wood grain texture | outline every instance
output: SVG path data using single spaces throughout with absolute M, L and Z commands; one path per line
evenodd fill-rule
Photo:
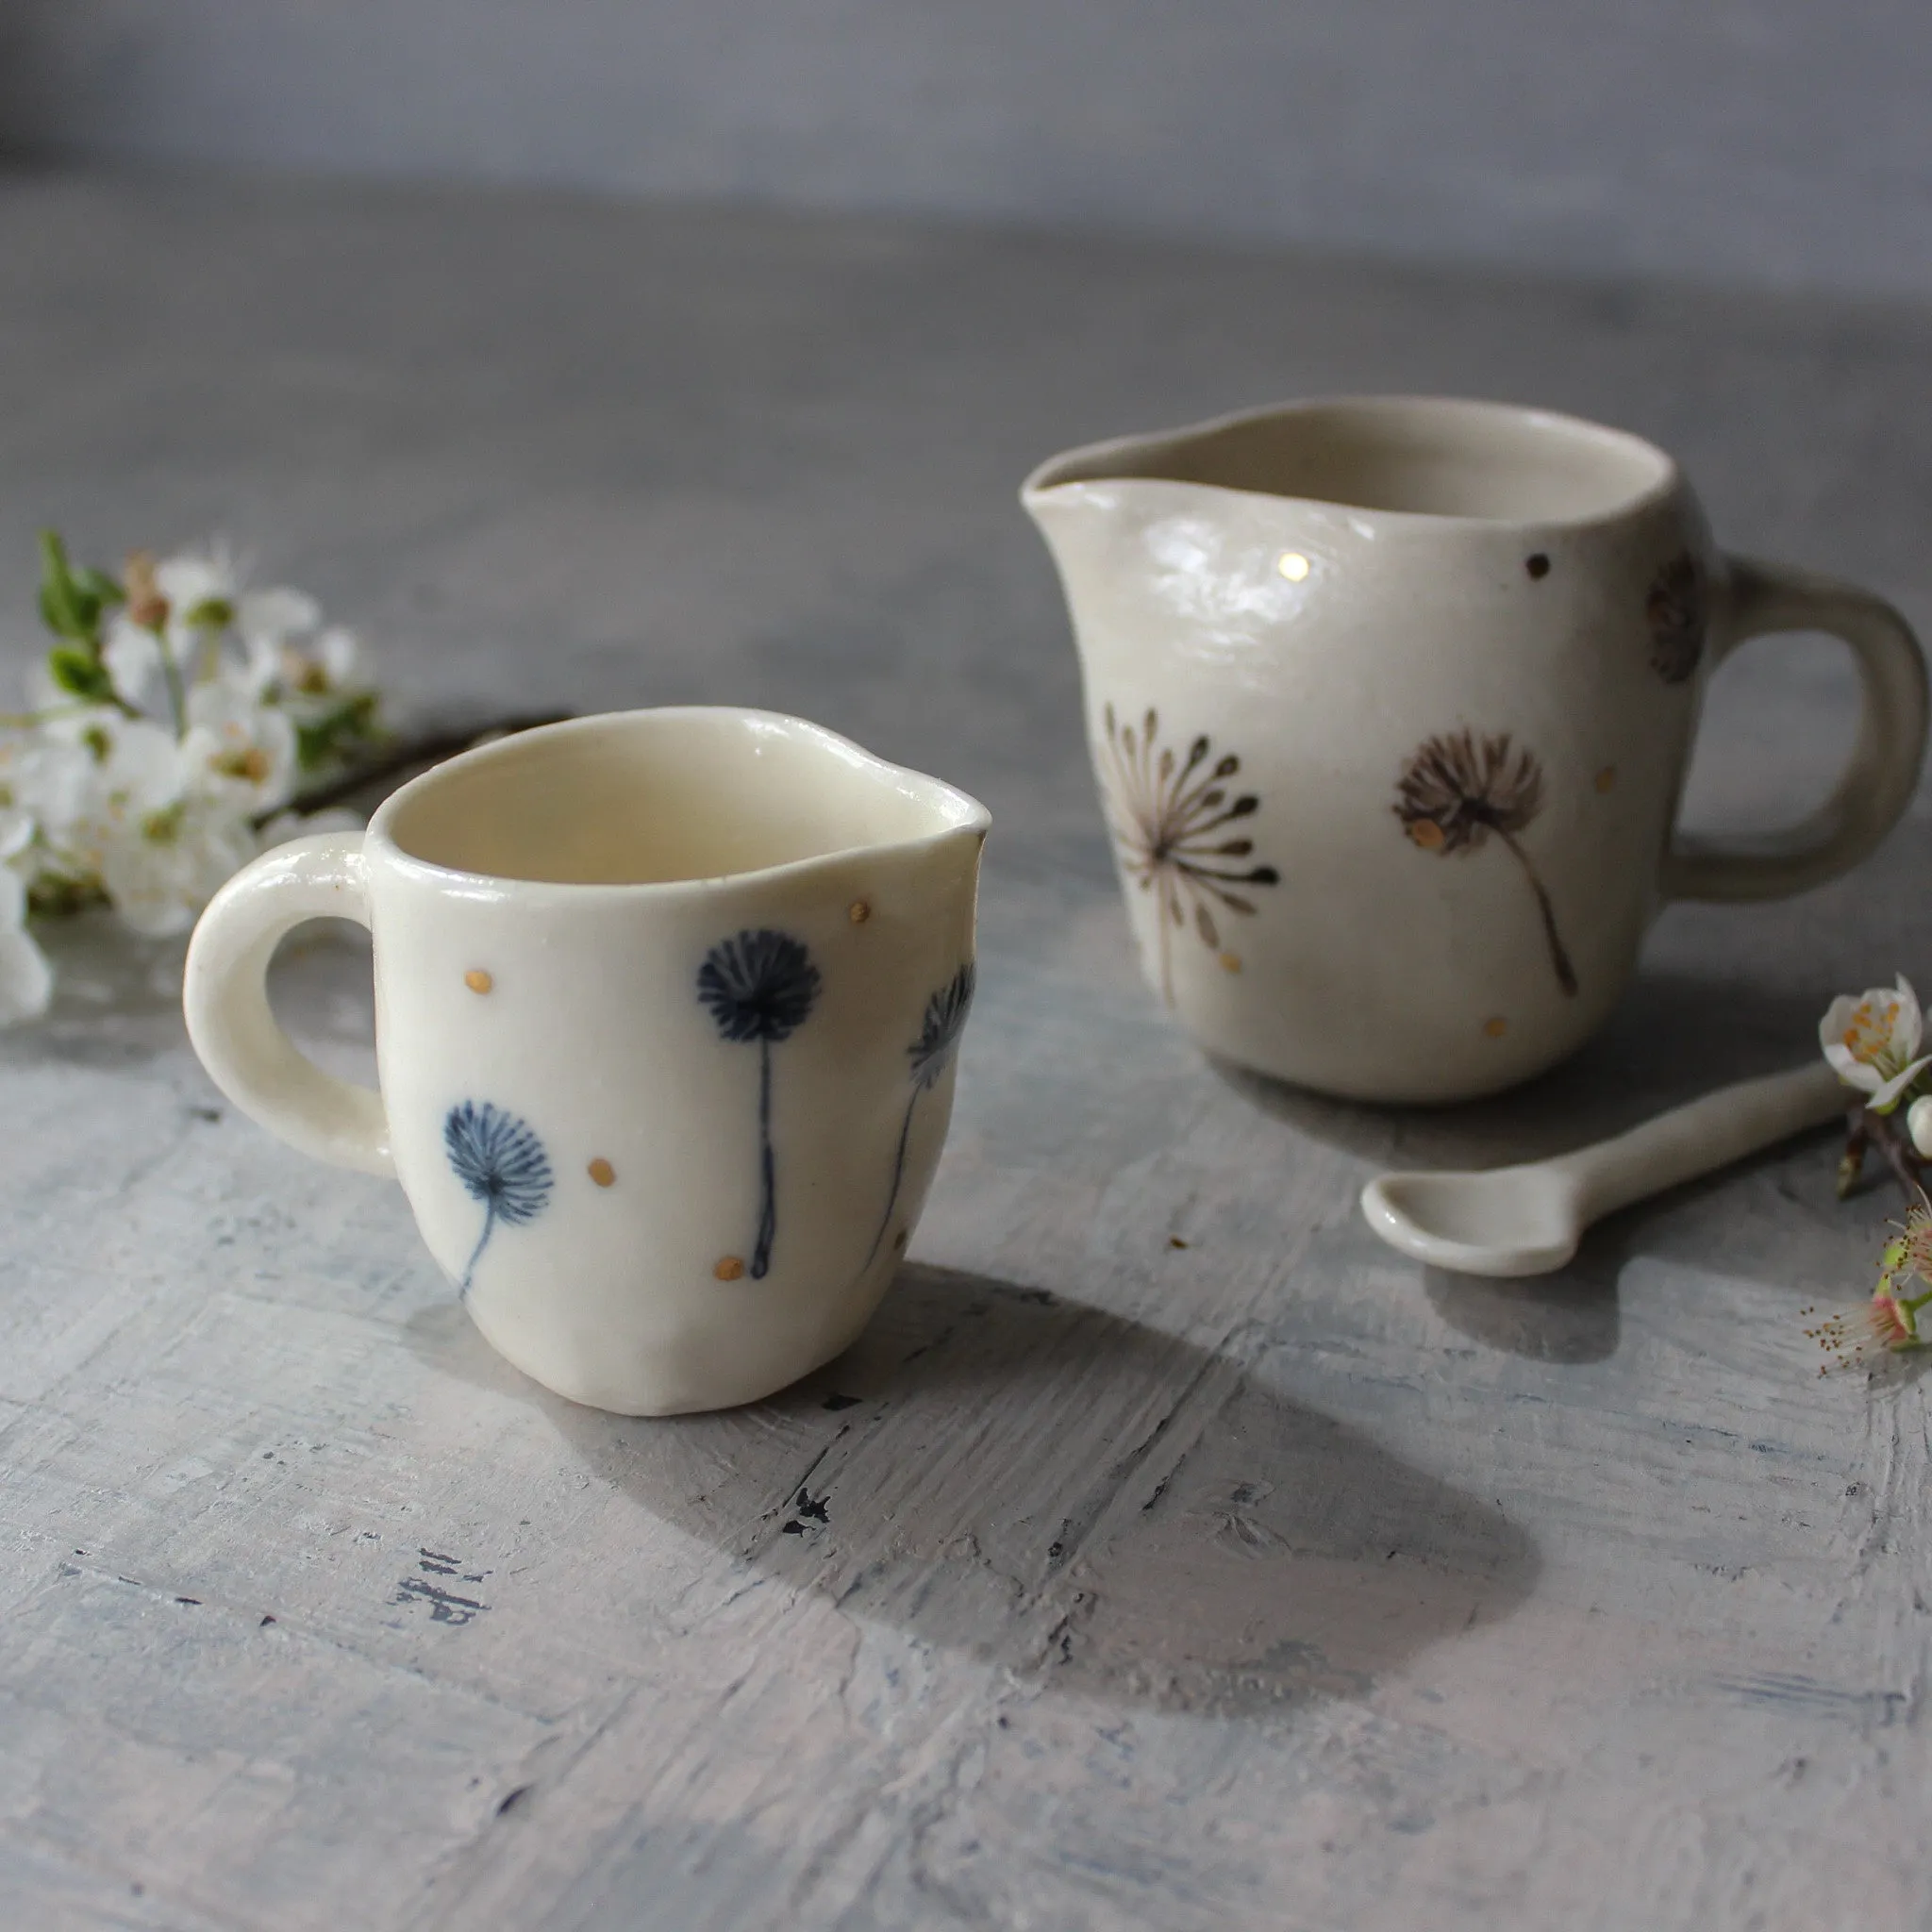
M 1431 1274 L 1379 1247 L 1353 1209 L 1373 1162 L 1491 1160 L 1553 1151 L 1708 1084 L 1803 1058 L 1824 995 L 1924 961 L 1924 809 L 1858 878 L 1783 907 L 1672 910 L 1608 1034 L 1528 1092 L 1438 1115 L 1343 1108 L 1212 1068 L 1164 1024 L 1130 961 L 1079 741 L 1074 674 L 1050 571 L 1011 499 L 1016 477 L 1054 446 L 1285 393 L 1397 387 L 1524 395 L 1630 423 L 1685 454 L 1728 541 L 1865 577 L 1926 622 L 1927 316 L 1411 274 L 1328 262 L 518 199 L 0 177 L 0 610 L 28 610 L 32 527 L 58 521 L 89 556 L 221 527 L 375 636 L 404 691 L 449 710 L 726 699 L 798 709 L 974 790 L 992 806 L 980 985 L 947 1160 L 900 1284 L 853 1353 L 778 1400 L 721 1416 L 627 1423 L 544 1396 L 470 1330 L 388 1184 L 308 1164 L 222 1106 L 185 1049 L 168 950 L 65 929 L 58 1011 L 0 1043 L 7 1191 L 0 1245 L 0 1922 L 39 1928 L 835 1927 L 1902 1928 L 1926 1923 L 1926 1401 L 1915 1374 L 1818 1379 L 1797 1310 L 1863 1291 L 1886 1200 L 1836 1205 L 1825 1137 L 1614 1218 L 1557 1279 L 1499 1285 Z M 1826 780 L 1848 725 L 1849 680 L 1832 658 L 1767 644 L 1724 669 L 1692 794 L 1707 823 L 1740 823 Z M 283 959 L 282 1008 L 329 1065 L 367 1068 L 367 957 L 324 932 Z

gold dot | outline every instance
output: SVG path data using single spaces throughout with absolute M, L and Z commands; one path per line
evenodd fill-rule
M 1445 842 L 1445 834 L 1441 825 L 1432 819 L 1414 820 L 1407 826 L 1408 836 L 1417 846 L 1427 851 L 1440 851 Z
M 1230 974 L 1239 974 L 1242 968 L 1242 961 L 1241 956 L 1231 951 L 1224 951 L 1219 956 L 1219 963 L 1223 970 Z
M 1613 787 L 1616 780 L 1616 769 L 1614 765 L 1607 765 L 1596 774 L 1594 781 L 1595 790 L 1600 793 L 1607 793 Z
M 464 982 L 469 989 L 478 994 L 488 994 L 493 988 L 493 977 L 489 972 L 479 968 L 473 968 L 464 974 Z
M 1277 560 L 1276 570 L 1285 579 L 1295 582 L 1304 581 L 1308 575 L 1311 568 L 1309 560 L 1306 555 L 1295 551 L 1288 551 L 1281 554 Z
M 721 1281 L 730 1281 L 740 1279 L 745 1272 L 745 1263 L 737 1256 L 724 1256 L 717 1261 L 713 1270 L 714 1276 Z
M 589 1175 L 599 1188 L 609 1188 L 617 1177 L 612 1164 L 602 1156 L 591 1159 L 588 1166 Z
M 1486 1036 L 1491 1039 L 1502 1039 L 1507 1031 L 1507 1020 L 1501 1016 L 1493 1016 L 1484 1023 L 1483 1030 Z
M 871 915 L 871 908 L 867 901 L 861 899 L 853 901 L 848 909 L 848 917 L 854 925 L 865 924 Z

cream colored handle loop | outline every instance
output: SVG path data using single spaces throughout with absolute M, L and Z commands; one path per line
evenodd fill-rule
M 1902 816 L 1914 792 L 1927 735 L 1927 675 L 1924 653 L 1904 617 L 1880 598 L 1835 578 L 1732 557 L 1726 623 L 1713 642 L 1719 658 L 1754 635 L 1816 629 L 1841 639 L 1853 651 L 1862 689 L 1861 720 L 1855 747 L 1833 793 L 1819 810 L 1794 825 L 1757 836 L 1715 838 L 1677 836 L 1666 857 L 1660 886 L 1666 899 L 1744 901 L 1784 897 L 1827 882 L 1863 860 Z
M 325 1073 L 301 1054 L 273 1016 L 265 980 L 277 941 L 293 927 L 314 918 L 343 917 L 370 925 L 362 833 L 314 834 L 266 853 L 226 883 L 202 914 L 188 949 L 183 1008 L 192 1046 L 217 1087 L 242 1111 L 292 1146 L 324 1161 L 371 1174 L 393 1175 L 386 1114 L 378 1093 Z

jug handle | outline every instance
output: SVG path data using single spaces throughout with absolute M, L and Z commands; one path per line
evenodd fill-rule
M 1862 690 L 1861 720 L 1852 754 L 1829 798 L 1817 811 L 1793 824 L 1766 833 L 1716 837 L 1676 833 L 1666 856 L 1659 887 L 1665 899 L 1739 902 L 1786 897 L 1835 878 L 1866 858 L 1903 814 L 1914 792 L 1927 736 L 1927 673 L 1923 650 L 1904 616 L 1879 597 L 1837 578 L 1743 558 L 1728 558 L 1729 589 L 1721 634 L 1713 639 L 1712 667 L 1753 636 L 1801 630 L 1822 631 L 1840 639 L 1852 650 Z
M 268 1001 L 266 976 L 277 942 L 292 928 L 314 918 L 341 917 L 370 926 L 367 873 L 360 832 L 336 832 L 299 839 L 260 856 L 224 886 L 203 912 L 191 941 L 184 975 L 183 1005 L 192 1044 L 215 1084 L 242 1111 L 300 1151 L 335 1165 L 386 1176 L 394 1174 L 386 1112 L 379 1093 L 327 1074 L 304 1056 L 276 1021 Z

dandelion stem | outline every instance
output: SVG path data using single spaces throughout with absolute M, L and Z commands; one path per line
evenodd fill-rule
M 886 1208 L 864 1265 L 869 1267 L 877 1253 L 892 1216 L 901 1184 L 910 1128 L 922 1087 L 915 1086 L 907 1108 L 898 1142 L 891 1184 Z
M 1168 901 L 1169 882 L 1164 874 L 1158 874 L 1155 880 L 1155 896 L 1159 941 L 1159 957 L 1161 990 L 1165 1005 L 1172 1009 L 1174 1005 L 1171 970 L 1171 939 L 1169 924 L 1171 915 Z
M 1554 967 L 1559 985 L 1566 995 L 1574 996 L 1578 991 L 1578 982 L 1572 963 L 1559 933 L 1551 900 L 1528 855 L 1510 832 L 1497 827 L 1497 834 L 1520 865 L 1536 897 Z
M 761 1208 L 755 1250 L 749 1272 L 754 1279 L 762 1279 L 768 1272 L 775 1231 L 774 1164 L 770 1121 L 772 1072 L 771 1042 L 768 1037 L 760 1039 L 760 1083 L 759 1110 L 761 1192 Z
M 459 1284 L 459 1294 L 467 1295 L 471 1286 L 475 1269 L 491 1236 L 496 1213 L 496 1198 L 492 1193 L 487 1201 L 486 1217 L 482 1231 L 467 1264 Z

